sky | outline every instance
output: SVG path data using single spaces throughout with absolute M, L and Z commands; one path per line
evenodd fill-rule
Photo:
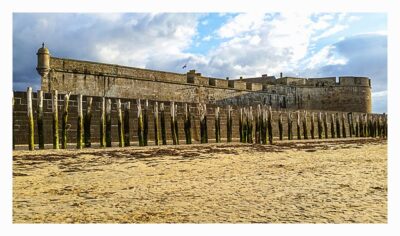
M 279 13 L 129 13 L 82 14 L 62 13 L 45 14 L 39 13 L 13 13 L 13 90 L 24 92 L 29 85 L 35 90 L 40 88 L 40 78 L 36 71 L 36 53 L 42 42 L 49 48 L 51 56 L 93 61 L 181 73 L 194 69 L 206 76 L 222 78 L 228 77 L 232 78 L 260 76 L 264 74 L 279 76 L 280 71 L 285 76 L 309 77 L 336 76 L 368 76 L 372 82 L 372 110 L 376 113 L 387 112 L 387 16 L 383 13 L 317 13 L 283 12 Z

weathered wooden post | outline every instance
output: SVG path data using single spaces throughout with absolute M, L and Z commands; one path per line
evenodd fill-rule
M 256 122 L 255 137 L 255 143 L 260 144 L 261 142 L 261 131 L 260 133 L 261 129 L 261 106 L 259 103 L 257 106 L 256 118 Z
M 84 118 L 84 139 L 85 147 L 91 147 L 91 127 L 92 109 L 92 104 L 93 98 L 88 96 L 86 101 L 87 107 L 86 112 Z
M 326 111 L 324 114 L 324 131 L 325 139 L 328 139 L 328 115 Z
M 38 90 L 37 95 L 38 93 L 38 103 L 37 118 L 38 136 L 39 145 L 39 149 L 44 149 L 44 134 L 43 115 L 43 92 L 44 91 Z
M 243 134 L 242 132 L 243 142 L 246 143 L 247 143 L 248 138 L 247 134 L 248 136 L 248 110 L 245 106 L 245 108 L 243 108 L 243 117 L 242 128 Z
M 227 142 L 232 142 L 232 109 L 230 105 L 228 105 L 227 110 Z
M 33 116 L 32 97 L 32 89 L 33 88 L 29 87 L 27 89 L 27 112 L 29 127 L 29 133 L 28 142 L 29 150 L 34 150 L 34 120 Z
M 140 99 L 137 99 L 137 110 L 138 125 L 138 129 L 137 133 L 138 137 L 139 146 L 144 146 L 143 129 L 143 118 L 141 104 Z
M 201 143 L 208 143 L 207 126 L 207 113 L 206 104 L 199 104 L 200 106 L 200 125 L 201 135 L 200 133 L 201 139 Z
M 282 113 L 280 110 L 279 114 L 278 123 L 279 135 L 279 139 L 282 140 L 283 140 L 283 130 L 282 117 Z
M 347 113 L 348 124 L 349 128 L 349 135 L 351 139 L 354 134 L 353 116 L 352 112 L 348 112 L 350 113 Z
M 13 136 L 12 143 L 12 147 L 14 151 L 15 147 L 15 142 L 14 127 L 14 108 L 15 110 L 14 106 L 15 104 L 14 93 L 13 91 L 12 104 L 12 113 L 13 111 L 12 116 L 13 116 L 12 123 L 12 133 L 13 131 L 12 136 Z
M 301 136 L 300 121 L 300 112 L 298 109 L 297 114 L 297 136 L 298 140 L 301 140 Z
M 381 130 L 382 132 L 381 125 L 381 115 L 378 115 L 377 120 L 377 136 L 379 136 L 379 138 L 382 138 L 382 135 Z
M 177 116 L 178 110 L 178 106 L 176 103 L 175 106 L 174 112 L 175 112 L 174 116 L 175 118 L 174 123 L 176 135 L 175 134 L 176 140 L 177 145 L 179 145 L 179 136 L 178 121 L 178 114 Z
M 388 117 L 387 114 L 383 113 L 384 119 L 383 124 L 384 122 L 384 136 L 386 140 L 388 136 L 387 137 L 388 133 L 388 125 L 387 121 Z
M 302 119 L 303 127 L 303 133 L 304 139 L 308 139 L 307 124 L 307 111 L 304 110 L 303 115 L 303 121 Z
M 100 147 L 105 147 L 106 143 L 106 138 L 105 140 L 106 134 L 105 136 L 106 128 L 106 102 L 105 97 L 102 97 L 101 109 L 100 124 Z
M 273 142 L 273 137 L 272 122 L 273 122 L 272 119 L 272 111 L 271 106 L 269 106 L 268 113 L 268 131 L 269 143 L 272 144 Z
M 359 135 L 360 137 L 364 137 L 364 132 L 365 134 L 364 130 L 364 126 L 363 121 L 364 121 L 363 114 L 360 114 L 359 117 Z
M 322 123 L 322 114 L 320 111 L 318 114 L 317 120 L 318 134 L 318 138 L 321 139 L 322 139 L 322 132 L 323 128 Z
M 64 96 L 64 107 L 62 117 L 62 135 L 61 140 L 62 138 L 61 144 L 61 148 L 63 149 L 67 149 L 67 133 L 68 129 L 67 125 L 68 119 L 68 113 L 69 105 L 70 93 L 69 93 Z
M 175 129 L 175 103 L 172 101 L 170 104 L 170 110 L 171 126 L 171 136 L 173 143 L 173 145 L 177 145 L 177 140 L 176 133 L 177 133 Z
M 346 129 L 345 124 L 346 124 L 345 120 L 346 118 L 344 113 L 342 113 L 342 123 L 341 121 L 342 127 L 342 137 L 345 138 L 346 138 Z M 350 126 L 349 127 L 350 129 Z
M 337 138 L 341 138 L 341 132 L 340 134 L 341 130 L 341 127 L 339 113 L 336 113 L 336 117 L 335 115 L 336 121 L 336 134 Z
M 262 144 L 266 144 L 268 139 L 268 116 L 267 109 L 266 105 L 263 105 L 262 110 L 262 116 L 261 133 L 261 140 Z
M 364 116 L 363 127 L 364 125 L 363 131 L 364 129 L 364 137 L 368 137 L 369 136 L 368 129 L 368 114 L 365 114 Z
M 287 112 L 288 128 L 288 140 L 292 140 L 293 138 L 292 122 L 292 115 L 290 111 Z
M 164 103 L 160 103 L 160 119 L 161 125 L 160 123 L 161 128 L 161 132 L 162 142 L 163 145 L 166 145 L 167 143 L 166 133 L 165 120 Z
M 192 144 L 191 129 L 191 117 L 190 108 L 188 104 L 186 102 L 184 108 L 185 117 L 184 124 L 184 128 L 185 134 L 186 144 Z
M 106 147 L 110 147 L 112 146 L 111 129 L 111 112 L 112 106 L 111 99 L 107 99 L 106 106 L 106 131 L 105 133 Z
M 123 125 L 124 137 L 124 146 L 130 146 L 130 126 L 129 122 L 130 114 L 129 115 L 130 107 L 130 103 L 129 101 L 124 104 L 123 122 L 124 126 Z
M 219 107 L 216 107 L 215 110 L 215 135 L 216 143 L 220 143 L 221 142 L 220 127 L 220 118 L 219 114 L 220 110 Z
M 239 136 L 240 142 L 243 142 L 243 108 L 240 108 L 239 111 L 240 111 L 239 120 Z
M 158 104 L 157 100 L 154 104 L 154 116 L 153 114 L 154 120 L 154 135 L 155 145 L 159 145 L 159 136 L 160 138 L 159 130 L 159 126 L 158 109 Z
M 360 118 L 358 114 L 355 118 L 356 125 L 355 126 L 355 137 L 359 137 L 359 128 Z
M 145 108 L 143 114 L 143 144 L 144 146 L 148 146 L 148 101 L 146 98 L 145 103 Z
M 124 132 L 122 111 L 122 107 L 121 100 L 119 99 L 117 99 L 117 104 L 118 122 L 118 131 L 119 147 L 124 147 L 125 142 L 124 139 Z
M 311 139 L 312 139 L 316 138 L 314 136 L 315 131 L 314 122 L 315 124 L 314 116 L 314 112 L 312 112 L 311 115 L 311 130 L 310 128 L 311 135 Z
M 251 105 L 248 109 L 247 122 L 247 142 L 249 143 L 253 143 L 253 120 L 254 120 L 252 107 Z
M 53 90 L 52 97 L 52 107 L 53 123 L 53 127 L 52 125 L 53 131 L 53 149 L 59 149 L 59 140 L 58 121 L 58 92 L 57 90 Z
M 334 124 L 335 120 L 334 114 L 332 112 L 331 117 L 331 138 L 335 138 L 335 128 Z
M 82 101 L 83 97 L 82 94 L 80 94 L 78 95 L 77 96 L 78 109 L 77 126 L 77 149 L 82 149 L 83 145 L 83 114 Z

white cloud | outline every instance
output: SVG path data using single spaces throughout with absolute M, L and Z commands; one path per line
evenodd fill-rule
M 374 98 L 387 97 L 387 90 L 384 91 L 374 92 L 372 94 L 373 99 Z
M 308 69 L 313 69 L 318 68 L 322 66 L 333 65 L 344 65 L 347 63 L 347 59 L 343 57 L 341 57 L 334 53 L 335 47 L 336 46 L 330 45 L 324 47 L 319 51 L 310 57 L 305 60 L 307 70 Z
M 262 13 L 243 13 L 245 14 L 240 14 L 236 16 L 230 20 L 217 31 L 217 34 L 222 38 L 228 38 L 240 35 L 241 33 L 256 30 L 264 23 L 264 16 L 266 16 Z
M 346 25 L 338 24 L 328 29 L 321 34 L 314 37 L 313 40 L 314 41 L 320 40 L 320 39 L 328 37 L 337 33 L 344 30 L 344 29 L 348 28 L 348 25 Z
M 208 35 L 204 37 L 201 39 L 204 41 L 210 41 L 212 37 L 210 36 L 212 35 Z

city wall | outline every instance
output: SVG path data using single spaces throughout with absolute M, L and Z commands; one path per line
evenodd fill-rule
M 89 96 L 99 96 L 166 101 L 213 104 L 222 106 L 229 105 L 244 106 L 258 104 L 267 104 L 276 109 L 300 109 L 371 113 L 371 88 L 370 79 L 362 77 L 340 77 L 337 83 L 335 77 L 327 78 L 309 78 L 311 79 L 285 77 L 273 80 L 260 77 L 259 78 L 230 80 L 209 77 L 205 77 L 193 70 L 185 74 L 151 70 L 108 64 L 50 57 L 50 72 L 42 77 L 42 90 L 48 92 L 55 89 L 61 92 L 72 92 L 72 94 L 81 94 Z

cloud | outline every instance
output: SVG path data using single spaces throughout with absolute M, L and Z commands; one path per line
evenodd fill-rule
M 15 13 L 13 28 L 13 60 L 14 64 L 13 73 L 14 81 L 13 86 L 15 90 L 25 90 L 28 85 L 39 88 L 39 77 L 35 70 L 36 62 L 36 52 L 43 40 L 49 48 L 52 55 L 56 56 L 74 58 L 140 67 L 147 67 L 160 60 L 177 61 L 187 56 L 183 51 L 191 45 L 192 39 L 197 33 L 198 20 L 201 14 L 25 14 Z M 170 69 L 164 67 L 160 69 Z

